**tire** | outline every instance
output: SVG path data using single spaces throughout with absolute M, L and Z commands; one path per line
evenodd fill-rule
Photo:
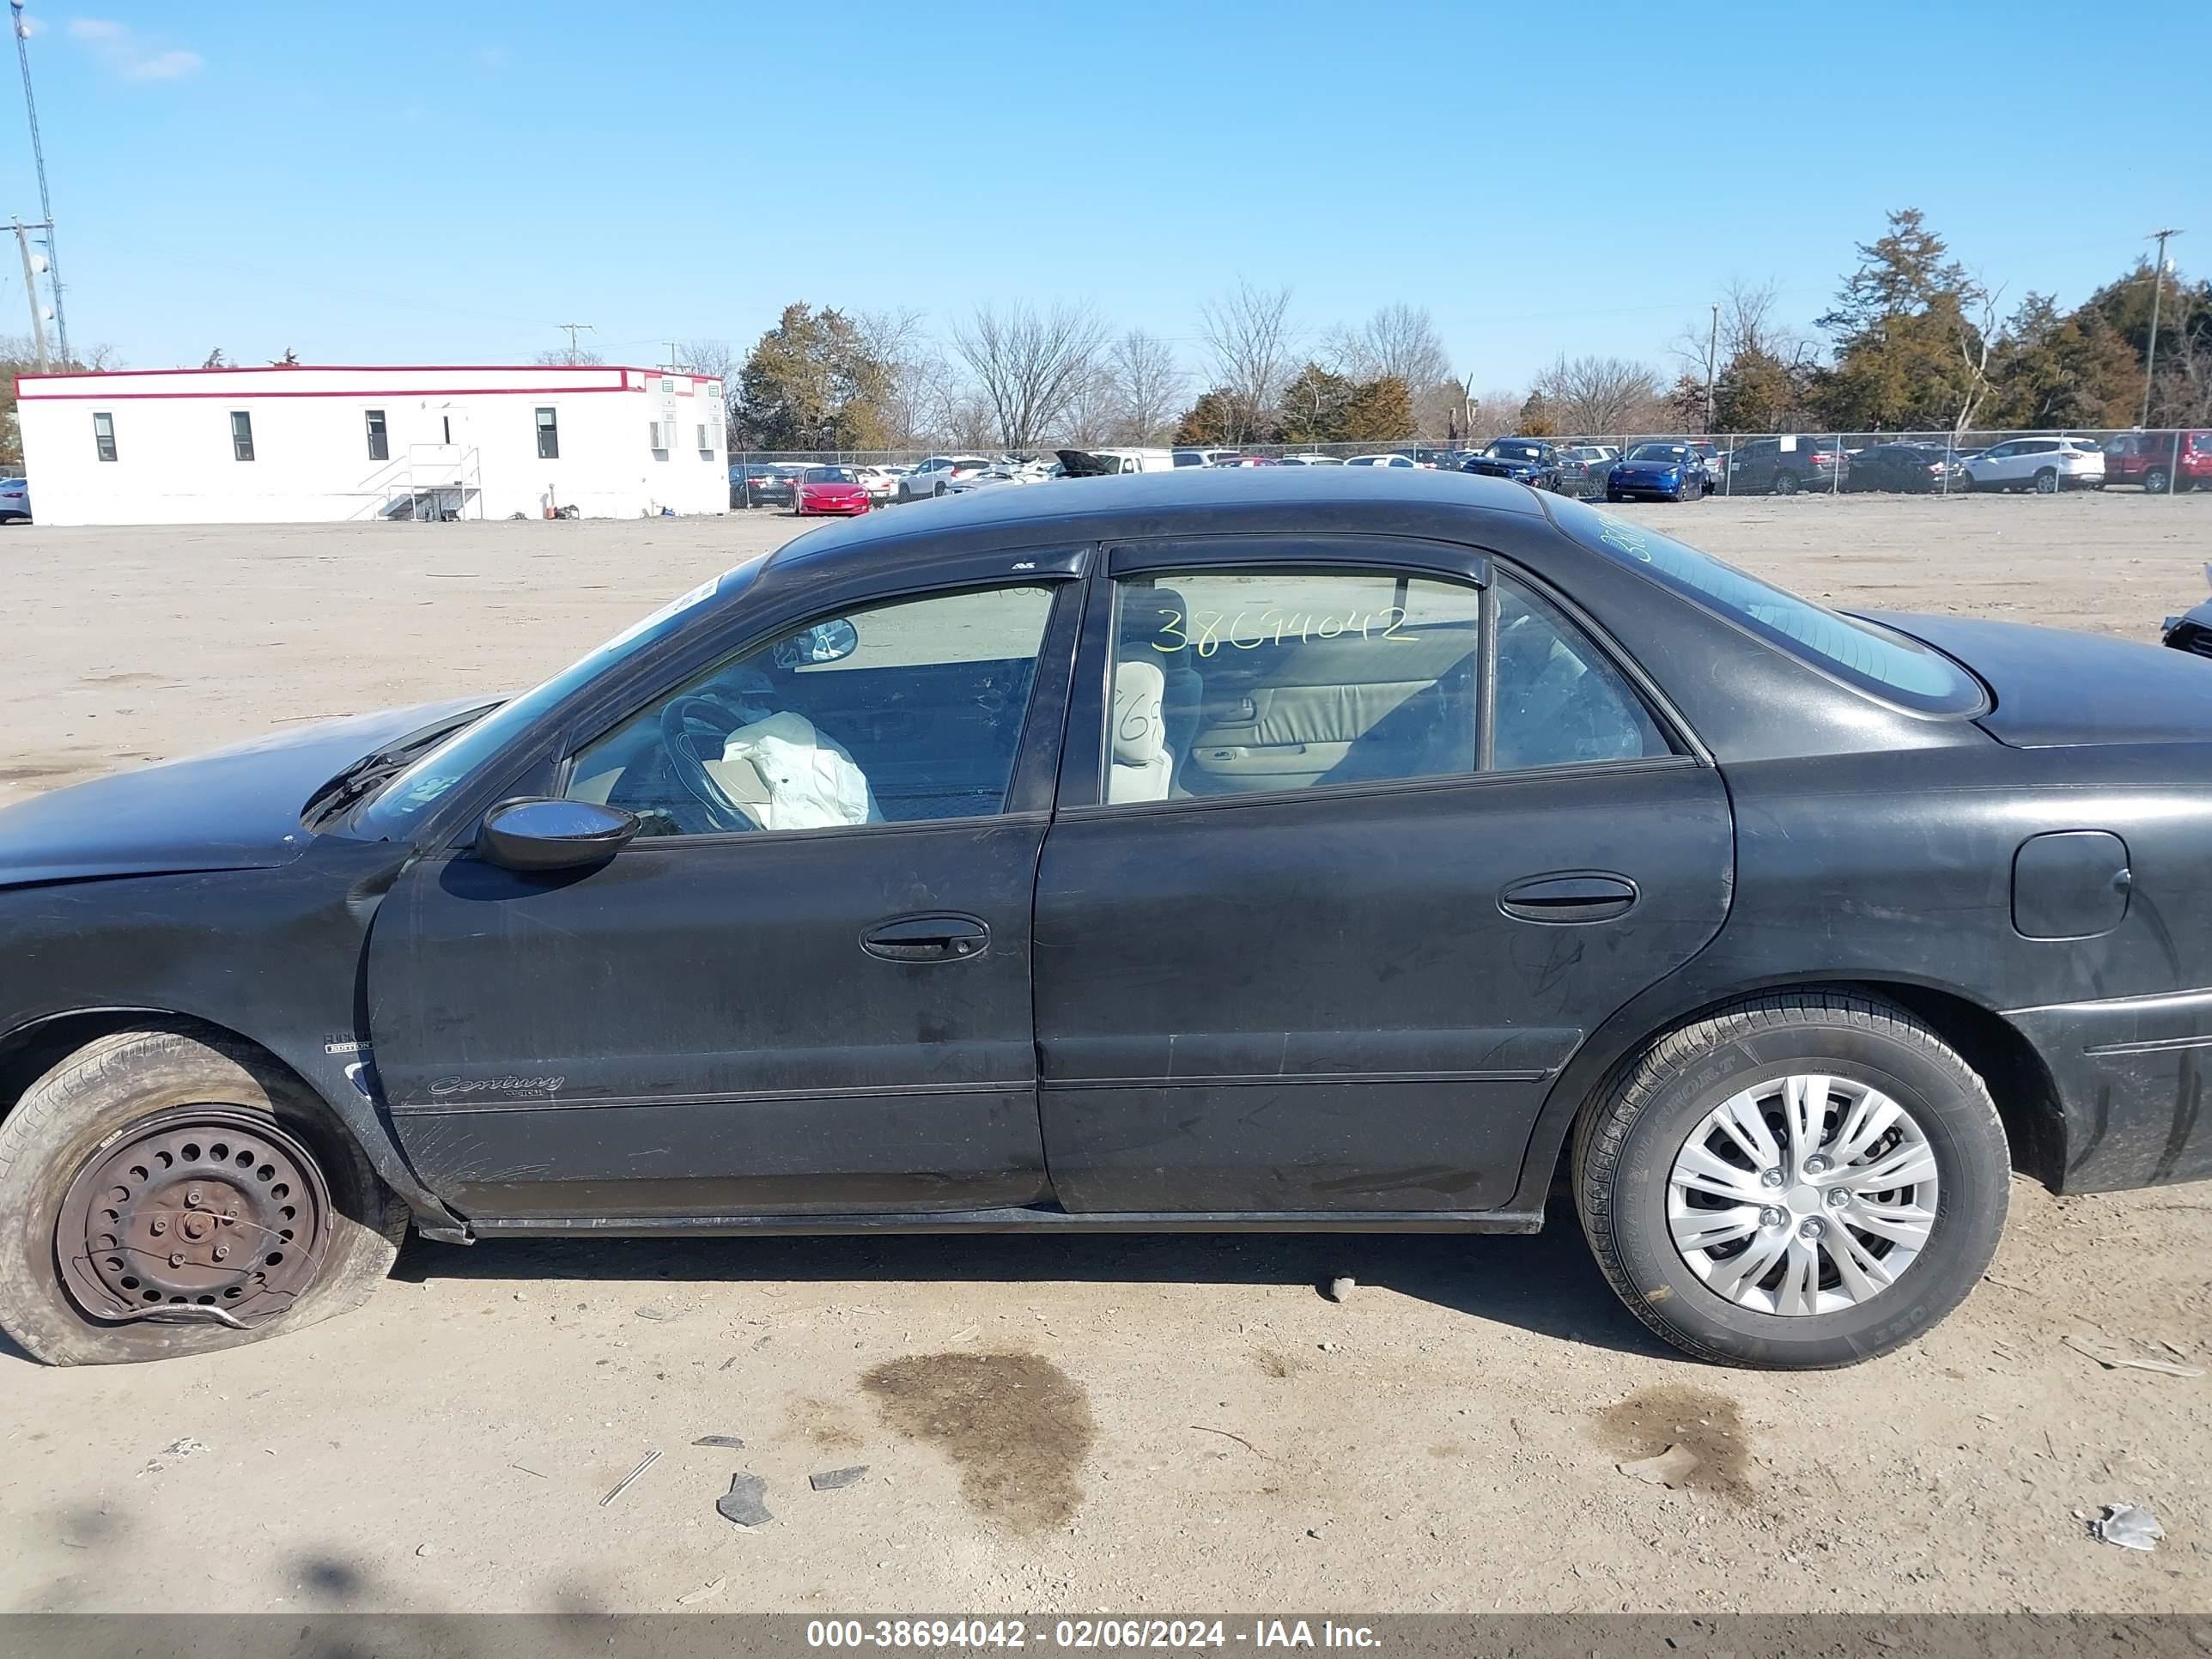
M 2145 471 L 2142 480 L 2142 488 L 2147 494 L 2161 494 L 2168 492 L 2172 477 L 2166 467 L 2155 466 Z
M 913 499 L 910 490 L 902 479 L 896 487 L 896 501 L 900 504 L 910 503 Z
M 1778 495 L 1793 495 L 1798 492 L 1798 481 L 1794 474 L 1787 471 L 1778 472 L 1772 485 L 1773 493 Z
M 1969 1293 L 1993 1256 L 2008 1206 L 2010 1161 L 2004 1132 L 1984 1081 L 1930 1030 L 1894 1003 L 1838 992 L 1752 997 L 1666 1035 L 1642 1054 L 1595 1099 L 1577 1125 L 1572 1151 L 1572 1181 L 1585 1233 L 1606 1278 L 1635 1316 L 1661 1339 L 1700 1359 L 1765 1369 L 1821 1369 L 1846 1365 L 1894 1349 L 1929 1330 Z M 1889 1284 L 1854 1300 L 1835 1270 L 1832 1243 L 1808 1247 L 1822 1273 L 1814 1311 L 1781 1311 L 1789 1272 L 1813 1218 L 1844 1234 L 1834 1217 L 1862 1213 L 1856 1193 L 1844 1211 L 1827 1208 L 1822 1189 L 1785 1176 L 1780 1203 L 1760 1212 L 1738 1255 L 1777 1244 L 1789 1254 L 1773 1259 L 1783 1279 L 1771 1292 L 1753 1283 L 1730 1296 L 1698 1270 L 1669 1230 L 1678 1158 L 1720 1105 L 1789 1076 L 1826 1079 L 1832 1133 L 1848 1125 L 1850 1091 L 1877 1088 L 1897 1106 L 1933 1165 L 1936 1200 L 1921 1243 Z M 1901 1145 L 1871 1155 L 1877 1164 L 1915 1150 Z M 1757 1160 L 1742 1153 L 1746 1185 L 1764 1188 L 1752 1174 Z M 1728 1260 L 1706 1257 L 1715 1274 L 1726 1272 Z M 1876 1240 L 1889 1258 L 1904 1246 Z
M 947 492 L 946 485 L 942 482 L 939 482 L 935 486 L 933 493 L 934 497 L 939 498 L 944 497 Z
M 2057 472 L 2053 468 L 2044 468 L 2033 475 L 2033 486 L 2035 493 L 2055 495 L 2060 492 L 2062 486 Z
M 255 1050 L 216 1036 L 157 1028 L 116 1033 L 85 1047 L 36 1081 L 0 1125 L 0 1327 L 35 1358 L 53 1365 L 129 1363 L 228 1348 L 306 1326 L 358 1306 L 389 1272 L 406 1229 L 407 1208 L 377 1177 L 358 1146 L 301 1081 Z M 247 1224 L 238 1231 L 201 1237 L 247 1241 L 242 1266 L 186 1267 L 185 1274 L 210 1273 L 203 1290 L 244 1299 L 221 1304 L 216 1293 L 190 1298 L 189 1305 L 236 1306 L 246 1329 L 190 1312 L 148 1317 L 120 1314 L 112 1281 L 90 1277 L 99 1267 L 170 1269 L 144 1248 L 165 1225 L 126 1211 L 116 1231 L 137 1226 L 141 1249 L 94 1263 L 92 1252 L 64 1250 L 57 1231 L 106 1161 L 157 1146 L 163 1136 L 181 1136 L 191 1150 L 182 1174 L 163 1189 L 160 1170 L 144 1189 L 148 1210 L 181 1219 L 165 1241 L 183 1245 L 192 1220 L 222 1227 L 215 1206 L 225 1203 Z M 309 1233 L 304 1241 L 258 1227 L 272 1194 L 293 1205 L 282 1213 Z M 145 1290 L 132 1277 L 130 1292 L 164 1306 L 189 1299 Z M 302 1180 L 298 1194 L 270 1182 L 273 1173 Z M 195 1183 L 185 1211 L 167 1207 L 188 1182 Z M 291 1266 L 260 1251 L 270 1243 L 292 1250 Z M 88 1197 L 94 1215 L 107 1199 L 105 1185 Z
M 1618 504 L 1624 499 L 1620 493 L 1609 488 L 1606 492 L 1605 498 L 1608 504 Z

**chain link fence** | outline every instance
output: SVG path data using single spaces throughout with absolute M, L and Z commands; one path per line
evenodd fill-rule
M 1543 437 L 1560 462 L 1554 488 L 1565 494 L 1602 500 L 1609 467 L 1643 444 L 1690 445 L 1705 455 L 1713 495 L 1960 494 L 2012 491 L 2048 495 L 2110 489 L 2170 495 L 2212 488 L 2212 429 L 2074 428 L 2023 430 L 1692 434 L 1620 432 Z M 1050 456 L 1049 449 L 1009 455 L 940 448 L 892 450 L 731 451 L 731 507 L 789 507 L 792 476 L 808 465 L 904 467 L 939 456 L 973 453 L 993 461 L 1019 462 Z M 1473 453 L 1431 439 L 1407 438 L 1389 441 L 1175 447 L 1178 457 L 1243 457 L 1273 462 L 1345 463 L 1361 456 L 1401 455 L 1419 465 L 1454 468 Z

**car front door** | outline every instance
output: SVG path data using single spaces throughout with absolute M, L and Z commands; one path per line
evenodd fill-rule
M 555 789 L 635 812 L 642 833 L 600 868 L 553 876 L 511 872 L 458 848 L 416 860 L 383 901 L 372 933 L 368 981 L 375 1068 L 402 1145 L 425 1181 L 477 1224 L 978 1209 L 1033 1202 L 1046 1188 L 1036 1103 L 1030 981 L 1032 882 L 1048 818 L 1079 595 L 1028 577 L 1024 584 L 902 597 L 787 628 L 648 696 L 569 744 Z
M 1501 1208 L 1515 1189 L 1532 1124 L 1552 1079 L 1604 1018 L 1702 948 L 1725 915 L 1732 866 L 1732 825 L 1722 781 L 1595 641 L 1531 586 L 1498 580 L 1474 550 L 1394 540 L 1257 538 L 1118 548 L 1110 580 L 1094 578 L 1054 824 L 1043 849 L 1036 905 L 1036 1003 L 1044 1140 L 1056 1194 L 1071 1211 L 1121 1213 L 1472 1212 Z

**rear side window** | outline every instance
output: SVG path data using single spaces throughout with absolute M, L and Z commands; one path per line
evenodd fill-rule
M 1392 572 L 1257 568 L 1168 572 L 1119 580 L 1106 799 L 1113 804 L 1294 791 L 1327 785 L 1468 775 L 1476 770 L 1482 595 L 1477 587 Z
M 1979 684 L 1950 659 L 1892 629 L 1839 614 L 1755 578 L 1674 539 L 1565 497 L 1549 503 L 1559 526 L 1585 548 L 1645 573 L 1662 585 L 1858 688 L 1910 708 L 1929 714 L 1969 714 L 1981 712 L 1987 702 Z

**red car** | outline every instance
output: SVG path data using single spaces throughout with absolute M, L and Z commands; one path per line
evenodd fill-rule
M 799 515 L 856 515 L 871 511 L 872 501 L 866 487 L 853 469 L 834 465 L 815 465 L 803 470 L 797 482 L 793 511 Z
M 2104 444 L 2107 483 L 2140 484 L 2147 494 L 2180 493 L 2198 487 L 2212 488 L 2212 430 L 2153 430 L 2121 433 Z

